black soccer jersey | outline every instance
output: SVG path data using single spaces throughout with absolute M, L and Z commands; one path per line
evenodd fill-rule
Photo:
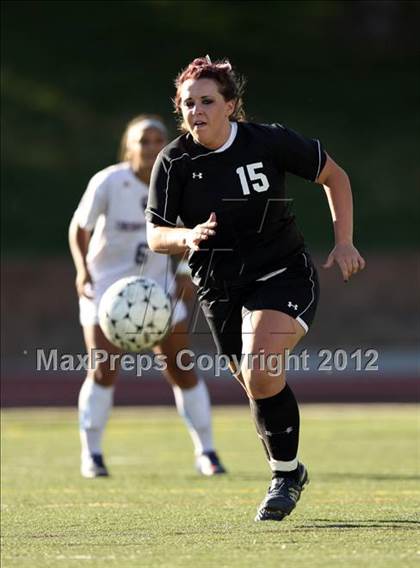
M 207 220 L 211 212 L 216 212 L 217 227 L 215 236 L 201 242 L 199 251 L 190 253 L 189 262 L 195 284 L 207 286 L 249 282 L 287 265 L 291 258 L 303 249 L 304 242 L 294 220 L 285 191 L 285 174 L 288 172 L 312 181 L 317 178 L 325 163 L 326 156 L 319 141 L 306 138 L 280 124 L 268 125 L 245 123 L 232 123 L 231 137 L 222 148 L 211 150 L 196 143 L 189 133 L 178 137 L 159 154 L 152 172 L 146 216 L 147 220 L 157 225 L 175 227 L 179 217 L 187 229 Z

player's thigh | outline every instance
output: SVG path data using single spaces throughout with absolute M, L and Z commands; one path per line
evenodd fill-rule
M 84 325 L 83 331 L 87 352 L 89 356 L 89 366 L 88 375 L 104 386 L 109 386 L 115 383 L 119 369 L 119 359 L 123 352 L 108 341 L 104 335 L 99 325 Z
M 191 388 L 197 385 L 198 380 L 194 368 L 189 369 L 185 369 L 194 363 L 194 359 L 192 349 L 190 343 L 187 325 L 185 320 L 177 323 L 163 341 L 152 349 L 156 355 L 165 355 L 167 368 L 163 372 L 169 383 L 184 388 Z
M 256 310 L 246 314 L 243 320 L 242 329 L 243 358 L 241 370 L 243 378 L 251 395 L 258 393 L 269 393 L 280 390 L 285 384 L 285 375 L 284 371 L 287 356 L 305 334 L 305 330 L 298 321 L 288 315 L 276 310 Z
M 244 353 L 258 352 L 259 350 L 263 350 L 268 353 L 286 349 L 292 350 L 301 338 L 305 335 L 305 331 L 301 324 L 295 319 L 287 314 L 277 310 L 265 309 L 250 312 L 243 318 L 242 329 L 242 343 Z

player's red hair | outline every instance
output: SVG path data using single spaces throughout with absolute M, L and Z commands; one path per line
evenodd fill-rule
M 233 69 L 231 64 L 228 59 L 214 62 L 212 62 L 208 56 L 195 59 L 185 68 L 179 73 L 175 80 L 176 94 L 174 101 L 175 111 L 181 116 L 181 96 L 180 92 L 182 84 L 187 80 L 205 78 L 214 80 L 219 85 L 219 91 L 226 101 L 235 100 L 235 107 L 230 119 L 234 121 L 245 121 L 245 113 L 242 98 L 244 91 L 245 79 L 237 74 Z

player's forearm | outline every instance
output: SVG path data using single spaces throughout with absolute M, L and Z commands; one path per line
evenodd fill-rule
M 345 171 L 338 166 L 328 177 L 323 183 L 324 189 L 326 193 L 334 227 L 335 241 L 336 244 L 347 244 L 353 242 L 353 202 L 350 181 Z
M 147 237 L 149 248 L 156 253 L 169 254 L 171 255 L 176 254 L 181 254 L 188 250 L 187 239 L 188 233 L 192 230 L 183 228 L 173 228 L 154 225 L 151 223 L 147 223 Z
M 74 216 L 69 226 L 69 246 L 75 266 L 77 272 L 87 271 L 86 257 L 90 238 L 90 233 L 80 228 Z

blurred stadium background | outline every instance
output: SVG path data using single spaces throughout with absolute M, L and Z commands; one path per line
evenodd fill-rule
M 140 112 L 161 113 L 176 136 L 176 126 L 172 112 L 173 78 L 190 59 L 209 53 L 214 58 L 228 57 L 248 79 L 246 109 L 250 120 L 282 122 L 309 136 L 320 137 L 329 153 L 351 174 L 356 212 L 355 242 L 369 263 L 366 271 L 344 287 L 337 271 L 321 272 L 322 297 L 316 324 L 301 347 L 315 353 L 320 349 L 376 349 L 379 353 L 378 372 L 294 373 L 290 375 L 301 401 L 413 401 L 418 394 L 419 300 L 419 209 L 420 163 L 418 157 L 420 122 L 420 63 L 420 2 L 388 1 L 230 2 L 158 1 L 81 2 L 7 1 L 2 4 L 2 329 L 3 406 L 75 405 L 83 373 L 35 372 L 35 350 L 57 348 L 62 353 L 83 353 L 74 286 L 74 271 L 67 245 L 67 225 L 90 176 L 115 161 L 119 139 L 126 121 Z M 319 266 L 332 246 L 332 231 L 326 199 L 321 188 L 290 178 L 289 187 L 300 225 Z M 121 379 L 115 400 L 121 404 L 162 404 L 172 402 L 172 394 L 160 377 L 126 375 Z M 241 391 L 232 380 L 208 380 L 215 403 L 245 402 Z M 214 352 L 210 335 L 201 335 L 194 341 L 199 352 Z

